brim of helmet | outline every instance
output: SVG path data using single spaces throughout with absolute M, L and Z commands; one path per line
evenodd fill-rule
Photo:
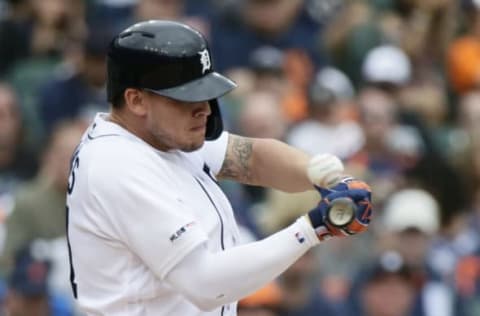
M 222 75 L 216 72 L 211 72 L 203 77 L 186 83 L 180 86 L 166 89 L 161 89 L 157 90 L 149 89 L 148 90 L 154 93 L 180 101 L 191 102 L 197 102 L 213 100 L 222 96 L 234 89 L 238 86 L 233 81 Z

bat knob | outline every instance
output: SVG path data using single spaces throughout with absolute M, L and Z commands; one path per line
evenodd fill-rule
M 356 206 L 352 199 L 345 197 L 335 199 L 330 202 L 330 206 L 327 211 L 327 216 L 326 220 L 334 227 L 342 228 L 350 224 L 354 220 L 357 207 Z

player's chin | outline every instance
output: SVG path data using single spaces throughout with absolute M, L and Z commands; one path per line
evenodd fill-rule
M 200 144 L 190 144 L 181 148 L 182 151 L 187 152 L 191 152 L 195 151 L 199 149 L 203 146 L 203 142 Z
M 191 152 L 200 149 L 203 145 L 205 141 L 205 137 L 204 135 L 200 135 L 193 138 L 193 137 L 189 139 L 181 149 L 182 151 L 187 152 Z

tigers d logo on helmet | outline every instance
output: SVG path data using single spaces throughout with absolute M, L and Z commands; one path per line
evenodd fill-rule
M 211 63 L 209 53 L 207 49 L 205 49 L 197 53 L 200 55 L 200 61 L 202 65 L 202 73 L 204 73 L 211 68 Z

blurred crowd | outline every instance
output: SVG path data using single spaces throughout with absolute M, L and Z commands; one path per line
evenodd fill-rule
M 112 36 L 135 21 L 158 19 L 180 20 L 202 31 L 210 41 L 214 67 L 237 82 L 239 87 L 220 101 L 227 131 L 247 136 L 280 139 L 311 154 L 330 152 L 342 158 L 348 173 L 372 185 L 375 215 L 368 232 L 353 238 L 330 240 L 307 254 L 271 284 L 240 302 L 239 316 L 458 316 L 480 315 L 480 0 L 59 0 L 0 0 L 0 315 L 77 315 L 69 288 L 67 251 L 65 237 L 65 195 L 70 156 L 94 113 L 108 110 L 105 89 L 105 52 Z M 318 203 L 318 192 L 291 194 L 228 182 L 220 183 L 231 200 L 246 241 L 258 239 L 284 227 Z

